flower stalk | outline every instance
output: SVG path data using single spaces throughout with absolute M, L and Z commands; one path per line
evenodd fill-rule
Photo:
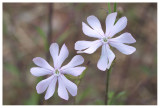
M 110 73 L 112 69 L 112 65 L 107 72 L 106 70 L 106 84 L 105 97 L 105 105 L 108 105 L 108 98 L 109 86 Z
M 53 19 L 53 14 L 54 4 L 50 3 L 49 5 L 48 3 L 48 32 L 47 36 L 48 34 L 47 39 L 47 49 L 49 49 L 49 46 L 51 44 L 52 38 L 52 27 L 53 29 L 52 25 Z M 50 56 L 49 50 L 48 50 L 46 54 L 46 57 L 47 61 L 50 61 L 50 57 L 49 54 Z
M 114 63 L 116 58 L 113 60 L 113 62 L 108 70 L 107 72 L 106 70 L 106 79 L 105 86 L 106 84 L 105 97 L 105 102 L 104 100 L 105 105 L 108 105 L 108 97 L 109 89 L 109 85 L 110 75 L 112 71 L 112 67 Z

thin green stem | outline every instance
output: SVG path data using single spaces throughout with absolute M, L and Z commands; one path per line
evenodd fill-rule
M 109 15 L 111 12 L 111 7 L 109 2 L 108 4 L 108 9 Z
M 112 69 L 112 67 L 110 67 L 108 71 L 106 73 L 106 85 L 105 98 L 105 105 L 109 104 L 108 103 L 108 97 L 109 87 L 109 83 L 110 73 Z
M 105 103 L 104 101 L 105 105 L 108 105 L 108 98 L 109 88 L 109 84 L 110 76 L 112 69 L 112 67 L 116 59 L 117 58 L 115 58 L 112 63 L 108 71 L 106 71 L 106 84 L 105 97 L 105 101 L 104 99 Z
M 52 38 L 52 33 L 53 35 L 52 30 L 53 26 L 52 28 L 53 16 L 53 12 L 54 4 L 50 3 L 49 5 L 48 3 L 48 31 L 47 36 L 48 34 L 47 38 L 47 42 L 48 46 L 47 44 L 48 48 L 49 49 L 49 45 L 51 44 Z M 48 49 L 46 54 L 46 58 L 48 62 L 50 59 L 50 55 L 49 57 L 50 53 Z
M 114 3 L 114 12 L 118 11 L 117 10 L 117 3 Z

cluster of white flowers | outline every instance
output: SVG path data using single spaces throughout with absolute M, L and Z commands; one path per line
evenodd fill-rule
M 126 27 L 127 23 L 127 18 L 125 17 L 120 18 L 116 23 L 117 24 L 114 24 L 116 19 L 117 13 L 117 12 L 108 15 L 105 22 L 106 22 L 106 32 L 104 33 L 101 26 L 100 21 L 94 16 L 93 15 L 88 17 L 87 20 L 88 24 L 92 27 L 90 27 L 82 21 L 82 29 L 84 34 L 90 37 L 97 38 L 99 38 L 97 40 L 93 41 L 77 41 L 75 44 L 75 50 L 78 50 L 77 53 L 84 53 L 91 54 L 95 52 L 100 46 L 102 46 L 102 50 L 100 58 L 97 64 L 97 66 L 100 70 L 104 71 L 107 69 L 109 69 L 115 57 L 115 55 L 110 48 L 110 46 L 114 47 L 124 54 L 128 55 L 131 54 L 136 51 L 136 48 L 132 47 L 133 46 L 125 45 L 124 43 L 128 44 L 135 43 L 136 41 L 132 36 L 130 33 L 124 33 L 119 36 L 115 38 L 112 38 L 114 35 L 121 31 Z M 47 61 L 40 57 L 33 58 L 33 62 L 39 67 L 32 67 L 30 71 L 33 75 L 38 77 L 41 76 L 49 75 L 50 76 L 46 79 L 39 82 L 36 87 L 37 93 L 42 94 L 46 89 L 45 100 L 49 99 L 54 94 L 57 80 L 58 80 L 58 95 L 63 99 L 67 100 L 69 99 L 68 92 L 73 96 L 77 96 L 77 85 L 72 82 L 65 77 L 64 74 L 69 74 L 75 76 L 79 76 L 86 68 L 82 66 L 80 66 L 84 61 L 83 57 L 79 55 L 74 56 L 70 62 L 66 65 L 61 67 L 62 64 L 68 56 L 69 54 L 68 50 L 65 44 L 64 44 L 59 53 L 59 47 L 57 43 L 52 43 L 50 47 L 50 53 L 53 59 L 54 68 L 47 63 Z

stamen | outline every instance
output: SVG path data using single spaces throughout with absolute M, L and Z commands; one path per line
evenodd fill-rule
M 57 74 L 59 74 L 58 68 L 55 72 Z
M 107 42 L 107 38 L 103 38 L 103 41 L 106 42 Z

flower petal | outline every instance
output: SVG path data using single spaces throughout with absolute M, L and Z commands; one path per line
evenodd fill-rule
M 101 69 L 99 70 L 105 71 L 107 69 L 108 61 L 107 52 L 106 47 L 108 47 L 105 43 L 102 47 L 101 55 L 99 60 L 97 64 L 98 69 Z
M 33 59 L 33 62 L 38 66 L 46 69 L 53 70 L 54 70 L 54 68 L 50 66 L 46 60 L 40 57 L 37 57 Z
M 83 22 L 82 23 L 82 30 L 84 34 L 90 37 L 97 38 L 101 38 L 102 36 L 96 31 L 91 28 L 86 24 Z
M 62 70 L 62 73 L 65 74 L 69 74 L 74 76 L 78 76 L 87 68 L 85 67 L 72 67 L 74 68 L 69 68 Z
M 108 57 L 107 55 L 109 62 L 107 66 L 107 69 L 109 69 L 115 57 L 115 55 L 109 47 L 105 47 L 107 48 L 107 53 Z
M 69 52 L 65 44 L 64 43 L 61 49 L 60 53 L 58 57 L 58 63 L 56 68 L 60 68 L 62 64 L 68 56 L 69 54 Z
M 84 62 L 84 58 L 80 55 L 75 55 L 77 56 L 74 56 L 70 62 L 66 65 L 61 68 L 61 70 L 68 69 L 66 68 L 71 68 L 82 64 Z
M 54 77 L 52 81 L 50 83 L 46 92 L 45 96 L 45 100 L 49 99 L 52 95 L 53 97 L 53 95 L 55 91 L 56 84 L 57 80 L 57 77 Z
M 105 71 L 107 69 L 109 69 L 115 57 L 114 53 L 112 52 L 108 44 L 104 44 L 102 47 L 102 51 L 101 56 L 97 64 L 97 66 L 100 70 Z
M 30 69 L 31 74 L 38 77 L 40 76 L 49 75 L 53 73 L 51 70 L 46 69 L 38 67 L 34 67 Z
M 108 36 L 109 33 L 113 27 L 116 19 L 117 13 L 118 12 L 116 12 L 109 14 L 107 17 L 105 23 L 106 21 L 106 31 L 105 35 Z
M 101 24 L 97 17 L 96 17 L 92 15 L 88 17 L 87 16 L 87 21 L 90 26 L 102 36 L 104 36 L 104 33 L 102 29 Z
M 62 78 L 62 82 L 63 81 L 65 86 L 69 92 L 72 96 L 76 96 L 77 94 L 77 85 L 72 82 L 69 80 L 62 74 L 60 77 Z
M 133 46 L 126 45 L 122 43 L 114 42 L 109 42 L 110 45 L 114 47 L 122 53 L 128 55 L 129 55 L 136 51 L 136 48 L 132 47 Z
M 39 82 L 36 87 L 37 93 L 40 94 L 44 92 L 46 90 L 54 76 L 50 76 L 50 77 L 46 79 Z
M 58 77 L 58 95 L 63 99 L 68 100 L 69 98 L 68 93 L 65 86 L 63 81 L 62 81 L 61 77 Z
M 102 44 L 103 43 L 99 40 L 97 40 L 97 42 L 93 44 L 91 45 L 93 46 L 91 46 L 87 49 L 83 51 L 77 51 L 77 53 L 84 53 L 91 54 L 95 52 Z
M 111 37 L 112 37 L 117 33 L 121 31 L 126 27 L 127 23 L 127 18 L 126 17 L 122 17 L 122 19 L 121 17 L 113 27 L 109 34 L 107 34 Z
M 83 50 L 90 47 L 94 44 L 95 44 L 100 40 L 96 40 L 94 41 L 77 41 L 75 44 L 75 50 Z
M 115 38 L 110 39 L 110 41 L 118 42 L 123 43 L 128 43 L 129 44 L 137 42 L 136 41 L 130 33 L 124 33 L 119 36 Z
M 50 51 L 50 53 L 52 57 L 54 65 L 55 68 L 58 62 L 58 57 L 59 51 L 59 47 L 57 43 L 52 43 L 49 49 Z

